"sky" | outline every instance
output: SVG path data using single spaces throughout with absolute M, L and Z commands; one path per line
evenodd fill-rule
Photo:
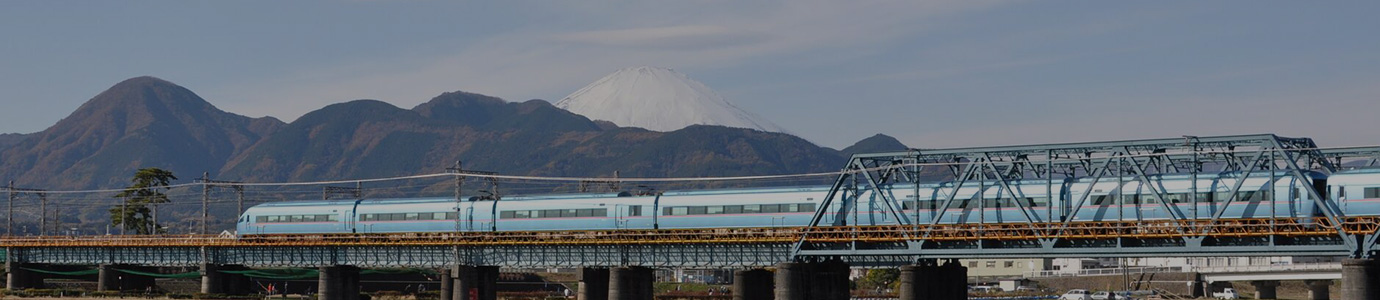
M 1380 5 L 1380 1 L 850 1 L 772 0 L 764 1 L 137 1 L 6 1 L 0 9 L 0 133 L 31 133 L 52 125 L 98 93 L 123 79 L 149 74 L 187 87 L 223 110 L 254 117 L 271 116 L 287 122 L 325 105 L 359 99 L 379 99 L 407 109 L 447 91 L 468 91 L 516 101 L 543 99 L 553 102 L 620 68 L 648 65 L 670 67 L 708 85 L 730 101 L 822 146 L 841 148 L 877 133 L 892 135 L 913 148 L 937 148 L 1266 133 L 1312 137 L 1324 146 L 1380 145 Z

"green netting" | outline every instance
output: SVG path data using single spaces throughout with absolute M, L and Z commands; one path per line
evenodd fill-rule
M 77 276 L 94 275 L 99 273 L 99 269 L 94 269 L 75 271 L 53 271 L 20 267 L 20 269 L 35 272 L 47 274 L 59 275 L 64 276 Z
M 152 273 L 135 271 L 131 270 L 121 269 L 114 269 L 124 273 L 135 275 L 151 277 L 160 278 L 197 278 L 201 277 L 200 271 L 195 271 L 191 272 L 170 274 Z
M 401 269 L 373 269 L 361 270 L 360 273 L 362 275 L 373 274 L 413 274 L 415 273 L 431 275 L 435 275 L 438 273 L 436 271 L 428 269 L 408 268 Z
M 250 277 L 270 279 L 290 280 L 293 279 L 305 279 L 314 278 L 319 275 L 317 270 L 307 269 L 264 269 L 262 270 L 244 270 L 240 271 L 228 270 L 220 270 L 219 272 L 231 274 L 237 274 Z

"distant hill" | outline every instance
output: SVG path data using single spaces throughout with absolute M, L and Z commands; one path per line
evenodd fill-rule
M 411 110 L 401 109 L 382 102 L 362 100 L 333 105 L 307 114 L 230 162 L 220 177 L 251 181 L 297 181 L 333 178 L 361 178 L 404 175 L 440 171 L 458 161 L 464 161 L 467 168 L 497 171 L 506 174 L 564 176 L 597 176 L 614 174 L 643 177 L 740 175 L 809 172 L 837 168 L 843 161 L 836 153 L 791 135 L 717 126 L 696 126 L 665 133 L 633 128 L 605 128 L 586 118 L 557 108 L 542 100 L 513 103 L 482 95 L 457 92 L 444 94 Z
M 846 158 L 850 157 L 855 154 L 864 153 L 873 153 L 903 151 L 910 149 L 894 138 L 883 134 L 877 134 L 860 141 L 851 146 L 839 151 L 840 155 Z
M 67 117 L 43 131 L 27 135 L 0 153 L 0 178 L 15 180 L 19 185 L 58 189 L 109 187 L 123 186 L 135 169 L 142 167 L 160 167 L 169 169 L 186 179 L 197 177 L 203 172 L 218 172 L 225 162 L 277 130 L 283 123 L 271 118 L 255 119 L 221 111 L 189 90 L 161 79 L 150 77 L 137 77 L 120 82 L 91 99 Z

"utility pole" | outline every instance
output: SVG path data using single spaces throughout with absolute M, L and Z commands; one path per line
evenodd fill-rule
M 490 225 L 491 229 L 496 231 L 496 225 L 498 217 L 497 206 L 497 202 L 502 198 L 498 191 L 498 186 L 497 179 L 491 175 L 497 175 L 497 172 L 485 171 L 481 171 L 465 170 L 460 167 L 460 163 L 458 160 L 454 168 L 448 168 L 447 171 L 456 175 L 456 187 L 457 215 L 459 214 L 459 206 L 461 202 L 461 195 L 463 187 L 463 182 L 467 177 L 467 175 L 476 175 L 484 177 L 490 185 L 490 192 L 488 196 L 480 197 L 482 201 L 484 198 L 494 201 Z M 457 223 L 461 217 L 457 216 Z M 471 221 L 473 216 L 470 216 Z
M 122 201 L 120 204 L 121 213 L 120 216 L 121 220 L 120 233 L 122 236 L 126 234 L 126 228 L 128 227 L 129 219 L 127 213 L 128 195 L 122 197 Z
M 10 180 L 7 186 L 7 217 L 6 236 L 12 236 L 13 218 L 13 202 L 15 201 L 14 188 L 14 181 Z
M 235 216 L 236 221 L 243 214 L 244 188 L 242 182 L 233 181 L 213 180 L 209 178 L 209 172 L 204 172 L 202 178 L 197 179 L 197 182 L 201 183 L 203 187 L 202 204 L 202 213 L 200 234 L 209 234 L 209 211 L 210 193 L 212 189 L 220 187 L 227 187 L 235 190 L 236 194 L 237 210 Z
M 46 236 L 47 213 L 46 204 L 47 204 L 46 195 L 40 194 L 40 217 L 39 236 Z
M 45 232 L 46 222 L 46 204 L 47 194 L 45 190 L 38 189 L 18 188 L 14 187 L 14 181 L 9 181 L 6 188 L 8 196 L 7 207 L 7 220 L 6 235 L 13 235 L 12 229 L 13 227 L 13 202 L 17 200 L 20 195 L 27 194 L 33 194 L 39 197 L 41 209 L 40 214 L 40 225 L 39 230 L 41 235 Z
M 204 172 L 201 180 L 203 189 L 202 198 L 202 204 L 200 234 L 207 234 L 208 228 L 208 218 L 209 214 L 208 211 L 209 207 L 210 187 L 208 180 L 209 180 L 209 172 Z
M 454 193 L 455 199 L 455 213 L 456 211 L 455 229 L 458 233 L 462 228 L 461 205 L 462 204 L 463 176 L 459 175 L 459 171 L 461 170 L 462 161 L 457 160 L 453 168 L 449 168 L 446 170 L 456 174 L 455 179 L 455 189 Z

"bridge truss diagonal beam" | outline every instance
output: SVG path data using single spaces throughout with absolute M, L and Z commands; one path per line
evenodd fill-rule
M 1269 220 L 1244 222 L 1227 213 L 1244 189 L 1257 190 L 1246 186 L 1246 181 L 1269 177 L 1265 184 L 1272 191 L 1281 181 L 1313 188 L 1315 179 L 1349 168 L 1380 166 L 1380 147 L 1321 149 L 1310 139 L 1262 134 L 1055 144 L 918 150 L 853 155 L 791 252 L 794 259 L 808 260 L 837 255 L 928 256 L 965 252 L 973 257 L 989 253 L 1025 252 L 1035 257 L 1079 252 L 1078 248 L 1098 248 L 1122 255 L 1160 255 L 1195 249 L 1210 249 L 1214 253 L 1256 253 L 1260 249 L 1295 249 L 1301 252 L 1347 253 L 1352 256 L 1368 256 L 1380 249 L 1379 228 L 1356 224 L 1365 223 L 1344 215 L 1336 200 L 1312 188 L 1300 188 L 1302 201 L 1315 206 L 1319 216 L 1314 223 L 1299 223 L 1300 218 L 1285 220 L 1274 211 L 1275 198 L 1270 198 Z M 1115 177 L 1118 186 L 1135 183 L 1142 190 L 1140 199 L 1152 200 L 1169 220 L 1146 220 L 1138 213 L 1123 221 L 1140 222 L 1147 226 L 1164 227 L 1176 232 L 1153 237 L 1111 234 L 1094 243 L 1087 240 L 1088 220 L 1075 220 L 1092 195 L 1093 186 Z M 909 207 L 895 195 L 875 196 L 892 207 L 902 207 L 898 223 L 909 229 L 890 244 L 864 241 L 863 228 L 873 224 L 847 224 L 838 220 L 831 223 L 821 222 L 824 216 L 854 214 L 867 196 L 857 194 L 862 191 L 887 194 L 879 188 L 897 186 L 931 187 L 934 196 L 931 208 Z M 1038 242 L 1015 242 L 999 237 L 983 238 L 995 221 L 984 219 L 989 214 L 984 195 L 989 187 L 997 189 L 995 204 L 1009 200 L 1020 213 L 1018 219 L 996 224 L 1011 227 L 1014 221 L 1024 228 L 1021 234 L 1038 235 Z M 1049 200 L 1043 208 L 1028 205 L 1012 183 L 1019 182 L 1028 189 L 1031 182 L 1042 182 Z M 1183 176 L 1191 182 L 1189 197 L 1168 198 L 1170 191 L 1163 181 L 1166 176 Z M 975 218 L 961 218 L 956 225 L 944 217 L 955 209 L 968 209 L 969 196 L 979 200 Z M 971 240 L 956 241 L 940 229 L 947 225 L 971 227 L 978 236 Z M 1294 224 L 1313 226 L 1331 234 L 1316 234 L 1304 237 L 1292 233 Z M 1269 226 L 1262 234 L 1223 236 L 1231 232 L 1251 232 L 1239 226 Z M 1201 186 L 1198 180 L 1220 178 L 1231 184 L 1230 188 Z M 1059 185 L 1073 183 L 1087 188 L 1070 194 Z M 1222 193 L 1226 199 L 1211 200 L 1210 192 Z M 854 238 L 836 234 L 848 230 Z M 833 242 L 821 241 L 822 236 L 831 236 Z M 1126 205 L 1118 195 L 1117 207 Z M 1200 207 L 1212 212 L 1200 215 Z M 878 176 L 892 173 L 905 176 Z M 1135 202 L 1136 207 L 1151 202 Z M 859 182 L 872 186 L 854 186 Z

